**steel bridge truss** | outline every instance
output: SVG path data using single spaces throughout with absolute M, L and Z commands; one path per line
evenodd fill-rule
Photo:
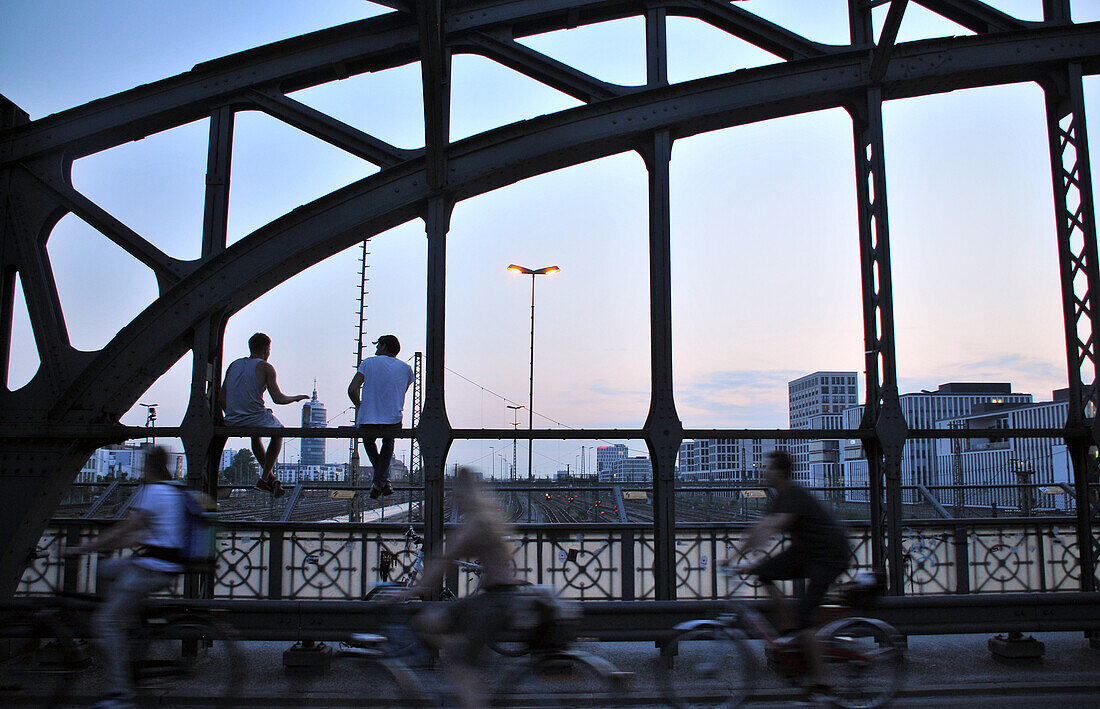
M 0 591 L 11 595 L 64 490 L 95 447 L 141 435 L 117 422 L 147 388 L 186 352 L 192 352 L 191 396 L 182 426 L 157 432 L 182 438 L 193 483 L 212 490 L 224 440 L 249 431 L 224 427 L 214 403 L 220 383 L 224 330 L 228 317 L 275 286 L 334 253 L 411 219 L 424 219 L 427 237 L 427 300 L 423 403 L 413 435 L 422 457 L 426 543 L 431 550 L 443 542 L 443 469 L 448 448 L 455 438 L 644 438 L 654 461 L 653 598 L 675 599 L 675 458 L 683 438 L 860 438 L 868 455 L 872 506 L 870 540 L 873 565 L 889 570 L 893 591 L 903 592 L 900 460 L 906 437 L 953 437 L 963 432 L 908 430 L 901 414 L 896 370 L 882 101 L 989 85 L 1036 81 L 1045 91 L 1060 262 L 1071 409 L 1065 429 L 1014 431 L 1014 435 L 1065 437 L 1070 447 L 1075 475 L 1081 591 L 1096 589 L 1098 445 L 1094 295 L 1100 283 L 1081 76 L 1100 72 L 1100 23 L 1072 24 L 1069 0 L 1043 0 L 1044 21 L 1024 22 L 974 0 L 912 0 L 976 33 L 972 36 L 896 44 L 907 0 L 849 0 L 850 45 L 823 45 L 720 0 L 450 0 L 384 0 L 395 12 L 275 43 L 199 65 L 189 72 L 34 121 L 6 100 L 0 108 L 0 275 L 0 378 L 7 381 L 16 276 L 24 290 L 41 366 L 31 383 L 16 391 L 0 390 L 0 470 L 4 493 L 0 517 Z M 673 394 L 669 187 L 669 154 L 676 139 L 747 123 L 839 106 L 853 118 L 867 382 L 866 414 L 856 431 L 684 430 Z M 456 202 L 533 176 L 627 151 L 642 155 L 649 174 L 651 405 L 642 429 L 608 431 L 457 430 L 450 426 L 444 397 L 446 248 L 450 217 Z M 191 262 L 171 258 L 73 187 L 69 171 L 74 160 L 202 118 L 210 125 L 201 257 Z M 228 247 L 226 236 L 234 117 L 240 111 L 260 111 L 380 167 L 379 172 L 295 209 Z M 154 272 L 160 296 L 98 352 L 79 352 L 71 346 L 45 243 L 52 229 L 68 212 L 77 215 Z M 425 148 L 402 150 L 287 97 L 299 89 L 416 62 L 422 67 Z M 479 54 L 578 99 L 585 105 L 451 142 L 448 134 L 451 57 L 457 53 Z M 640 15 L 646 22 L 647 82 L 642 86 L 611 85 L 516 42 L 525 36 Z M 694 17 L 786 60 L 778 64 L 674 84 L 668 83 L 665 26 L 667 16 Z M 881 33 L 873 33 L 872 9 L 890 4 Z

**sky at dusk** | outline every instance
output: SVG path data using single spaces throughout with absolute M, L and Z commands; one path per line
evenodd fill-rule
M 851 119 L 840 108 L 707 133 L 675 142 L 671 166 L 674 370 L 678 412 L 686 427 L 786 427 L 788 381 L 817 370 L 863 371 L 863 349 Z M 1005 381 L 1043 401 L 1067 382 L 1052 194 L 1042 91 L 1025 83 L 889 102 L 884 112 L 899 376 L 903 393 L 954 381 Z M 646 172 L 637 153 L 626 153 L 536 177 L 457 204 L 448 241 L 446 390 L 449 419 L 454 427 L 509 427 L 514 417 L 506 405 L 527 403 L 531 280 L 506 271 L 508 263 L 563 269 L 537 282 L 534 409 L 536 427 L 642 427 L 650 400 Z M 363 0 L 35 1 L 0 5 L 0 92 L 36 118 L 189 70 L 195 64 L 255 46 L 390 11 Z M 255 330 L 269 333 L 281 388 L 291 394 L 318 392 L 334 426 L 351 423 L 346 387 L 355 371 L 359 246 L 325 260 L 267 293 L 231 317 L 226 334 L 226 363 L 246 353 L 246 340 Z M 173 257 L 194 259 L 200 251 L 208 123 L 200 121 L 78 160 L 72 169 L 75 187 Z M 238 113 L 235 126 L 229 230 L 230 243 L 284 214 L 378 169 L 260 113 Z M 74 347 L 96 351 L 157 296 L 152 273 L 74 215 L 60 221 L 47 243 Z M 367 335 L 397 334 L 404 358 L 424 349 L 426 246 L 423 222 L 416 220 L 374 237 L 368 244 Z M 424 145 L 419 66 L 415 64 L 306 89 L 291 96 L 400 148 Z M 579 105 L 577 101 L 483 58 L 463 55 L 453 59 L 451 137 L 455 140 L 509 123 Z M 644 21 L 633 19 L 522 39 L 523 43 L 606 81 L 634 86 L 645 82 Z M 781 61 L 697 20 L 668 19 L 669 79 L 675 82 Z M 845 44 L 848 32 L 845 0 L 748 0 L 738 5 L 821 43 Z M 186 409 L 190 353 L 138 400 L 159 402 L 160 425 L 176 425 Z M 39 366 L 25 310 L 18 302 L 8 387 L 19 389 Z M 898 41 L 967 34 L 966 30 L 910 2 Z M 536 475 L 577 465 L 581 442 L 536 442 Z M 449 462 L 471 462 L 487 470 L 511 442 L 455 442 Z M 1085 80 L 1093 165 L 1100 165 L 1100 79 Z M 1042 0 L 994 0 L 991 5 L 1023 19 L 1041 20 Z M 1100 0 L 1073 1 L 1075 22 L 1100 20 Z M 300 405 L 275 410 L 285 425 L 298 425 Z M 347 444 L 329 441 L 329 460 L 347 460 Z M 136 405 L 122 420 L 140 426 L 146 411 Z M 297 459 L 297 441 L 287 441 L 287 459 Z M 526 447 L 519 443 L 520 470 L 526 472 Z

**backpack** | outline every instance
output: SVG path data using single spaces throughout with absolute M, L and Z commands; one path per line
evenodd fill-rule
M 187 488 L 184 483 L 177 481 L 164 483 L 179 491 L 184 508 L 184 527 L 181 546 L 175 549 L 147 546 L 144 555 L 183 565 L 185 572 L 210 572 L 214 570 L 218 555 L 216 540 L 219 527 L 219 517 L 216 511 L 216 504 L 200 492 Z

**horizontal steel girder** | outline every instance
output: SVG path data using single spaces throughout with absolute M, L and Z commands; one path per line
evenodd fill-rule
M 191 71 L 43 118 L 11 131 L 0 143 L 0 166 L 63 149 L 74 159 L 207 117 L 212 105 L 229 104 L 247 105 L 246 93 L 251 90 L 288 93 L 357 74 L 381 70 L 419 61 L 416 22 L 406 14 L 394 13 L 293 38 L 197 65 Z M 639 15 L 639 4 L 606 0 L 587 2 L 548 2 L 544 0 L 522 0 L 450 14 L 447 24 L 447 43 L 457 52 L 489 53 L 479 48 L 478 34 L 506 30 L 516 37 Z M 704 2 L 664 2 L 670 15 L 698 17 L 781 56 L 793 58 L 852 51 L 865 54 L 867 47 L 815 45 L 749 14 L 740 23 Z M 1011 37 L 1037 29 L 1002 33 L 980 38 L 994 43 L 1011 42 Z M 1056 59 L 1031 47 L 1026 53 L 1032 63 Z M 948 46 L 976 39 L 965 37 L 943 40 Z M 884 99 L 897 97 L 884 91 Z
M 1100 593 L 1036 593 L 1028 594 L 975 594 L 881 599 L 878 607 L 859 614 L 882 619 L 906 635 L 933 635 L 971 633 L 1095 631 L 1100 628 Z M 393 620 L 393 615 L 413 612 L 410 608 L 362 601 L 224 600 L 156 600 L 149 603 L 182 611 L 225 611 L 243 638 L 251 640 L 339 640 L 350 631 L 373 628 Z M 703 618 L 716 618 L 727 607 L 724 601 L 583 601 L 580 635 L 606 641 L 658 640 L 669 635 L 677 624 Z M 44 600 L 29 598 L 9 600 L 0 611 L 0 617 L 43 606 Z M 764 601 L 751 602 L 763 610 Z
M 51 421 L 82 423 L 115 419 L 192 345 L 188 330 L 217 311 L 235 312 L 278 284 L 364 238 L 421 216 L 429 194 L 422 154 L 334 192 L 273 221 L 196 268 L 120 331 L 48 408 Z M 536 175 L 638 148 L 640 139 L 656 130 L 668 130 L 677 138 L 762 120 L 846 105 L 866 89 L 869 59 L 865 51 L 849 51 L 647 90 L 496 129 L 449 145 L 447 188 L 462 200 Z M 1080 62 L 1088 74 L 1100 71 L 1100 22 L 898 45 L 881 85 L 884 96 L 896 98 L 972 87 L 1039 79 L 1048 68 L 1068 61 Z M 6 395 L 0 421 L 15 425 L 23 408 L 12 395 Z

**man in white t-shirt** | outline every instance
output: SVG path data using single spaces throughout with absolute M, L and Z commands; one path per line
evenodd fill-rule
M 125 518 L 92 541 L 66 551 L 71 556 L 129 547 L 139 543 L 147 548 L 145 554 L 102 560 L 98 563 L 97 590 L 104 599 L 92 620 L 100 643 L 109 696 L 94 706 L 103 709 L 136 708 L 127 634 L 136 625 L 141 604 L 150 593 L 170 586 L 184 569 L 174 559 L 183 547 L 187 521 L 185 501 L 179 484 L 173 483 L 168 467 L 168 456 L 163 448 L 155 447 L 146 455 L 143 483 L 135 493 L 135 500 Z
M 360 430 L 365 451 L 374 469 L 370 498 L 376 499 L 381 495 L 392 495 L 393 489 L 389 482 L 389 469 L 394 447 L 394 434 L 401 430 L 403 404 L 407 391 L 413 380 L 413 370 L 406 362 L 395 359 L 401 348 L 398 338 L 393 335 L 383 335 L 376 342 L 376 355 L 363 360 L 348 387 L 348 395 L 357 411 L 356 423 Z M 381 439 L 381 447 L 376 444 L 376 439 Z

